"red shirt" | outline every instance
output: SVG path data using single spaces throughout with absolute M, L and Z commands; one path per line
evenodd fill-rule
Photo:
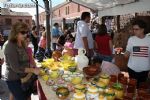
M 102 36 L 98 35 L 96 36 L 95 40 L 97 44 L 98 49 L 97 47 L 97 49 L 100 54 L 110 56 L 112 55 L 112 53 L 110 49 L 109 42 L 111 39 L 111 37 L 107 34 Z

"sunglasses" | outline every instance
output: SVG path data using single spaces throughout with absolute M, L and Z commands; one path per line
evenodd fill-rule
M 23 35 L 28 34 L 28 31 L 21 31 L 19 32 Z

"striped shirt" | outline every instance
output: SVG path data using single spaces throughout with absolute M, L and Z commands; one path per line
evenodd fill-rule
M 102 73 L 104 73 L 110 75 L 118 75 L 120 73 L 120 69 L 114 64 L 110 62 L 104 61 L 103 61 L 101 65 Z
M 149 57 L 149 52 L 148 51 L 149 47 L 147 46 L 134 46 L 133 48 L 133 52 L 132 56 L 141 57 Z

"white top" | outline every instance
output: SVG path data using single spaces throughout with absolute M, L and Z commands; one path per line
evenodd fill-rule
M 3 50 L 2 49 L 0 45 L 0 58 L 1 60 L 4 56 Z
M 128 63 L 128 67 L 135 71 L 135 72 L 139 72 L 146 71 L 150 70 L 150 37 L 148 36 L 146 36 L 142 39 L 139 38 L 135 36 L 133 36 L 129 38 L 126 50 L 130 52 L 130 54 Z
M 77 26 L 77 32 L 75 40 L 74 47 L 75 49 L 84 48 L 85 48 L 83 42 L 82 37 L 87 37 L 89 49 L 93 49 L 94 45 L 92 34 L 87 23 L 83 21 L 78 21 Z

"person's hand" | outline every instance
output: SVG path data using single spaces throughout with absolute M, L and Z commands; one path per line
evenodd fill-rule
M 40 69 L 38 68 L 34 68 L 34 69 L 33 73 L 37 75 L 41 74 L 40 73 Z
M 86 53 L 87 57 L 88 57 L 92 56 L 90 54 L 90 50 L 88 49 L 86 49 Z

